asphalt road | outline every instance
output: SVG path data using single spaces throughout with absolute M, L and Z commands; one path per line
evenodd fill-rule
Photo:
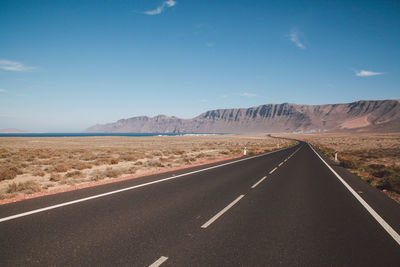
M 328 160 L 332 171 L 307 144 L 301 143 L 293 147 L 272 153 L 169 173 L 48 196 L 0 206 L 0 266 L 125 266 L 270 266 L 400 266 L 400 206 L 377 190 Z

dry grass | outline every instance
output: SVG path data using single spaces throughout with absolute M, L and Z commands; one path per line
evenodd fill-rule
M 12 197 L 19 193 L 29 194 L 39 192 L 43 189 L 42 188 L 36 181 L 30 180 L 29 181 L 16 183 L 15 182 L 9 183 L 8 182 L 5 194 L 0 195 L 3 198 L 8 197 Z
M 385 191 L 391 197 L 400 203 L 400 133 L 386 134 L 356 133 L 358 134 L 309 134 L 287 135 L 285 136 L 295 138 L 309 142 L 323 152 L 332 159 L 334 158 L 334 152 L 338 151 L 339 164 L 348 169 L 373 186 Z
M 139 137 L 70 137 L 36 138 L 30 137 L 24 138 L 0 137 L 0 198 L 6 198 L 20 194 L 27 194 L 41 190 L 57 189 L 74 185 L 107 179 L 112 179 L 125 175 L 136 174 L 144 174 L 155 171 L 184 166 L 205 161 L 240 155 L 246 146 L 249 155 L 271 150 L 289 145 L 294 142 L 271 138 L 264 135 L 210 135 L 208 136 L 181 136 Z M 35 189 L 27 190 L 22 185 L 28 182 Z

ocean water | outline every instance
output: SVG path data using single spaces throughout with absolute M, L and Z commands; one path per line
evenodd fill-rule
M 211 133 L 213 134 L 203 133 L 192 133 L 188 134 L 182 133 L 0 133 L 0 137 L 79 137 L 102 136 L 130 136 L 134 137 L 153 136 L 176 136 L 191 135 L 195 136 L 210 135 L 221 135 L 218 133 L 219 134 Z

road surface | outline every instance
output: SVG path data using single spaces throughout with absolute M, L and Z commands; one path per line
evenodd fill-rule
M 290 266 L 400 266 L 400 205 L 345 170 L 319 155 L 305 142 L 276 152 L 168 173 L 23 201 L 0 206 L 0 266 L 85 266 L 89 265 L 104 266 Z

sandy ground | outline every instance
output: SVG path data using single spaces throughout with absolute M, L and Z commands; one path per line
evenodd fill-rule
M 130 179 L 150 174 L 168 171 L 242 156 L 244 147 L 248 148 L 246 154 L 250 155 L 288 146 L 294 142 L 273 138 L 263 135 L 209 135 L 207 136 L 167 136 L 145 137 L 62 137 L 42 138 L 24 137 L 6 137 L 0 138 L 0 199 L 0 203 L 4 203 L 42 195 L 71 190 L 79 188 L 117 181 L 124 179 Z

